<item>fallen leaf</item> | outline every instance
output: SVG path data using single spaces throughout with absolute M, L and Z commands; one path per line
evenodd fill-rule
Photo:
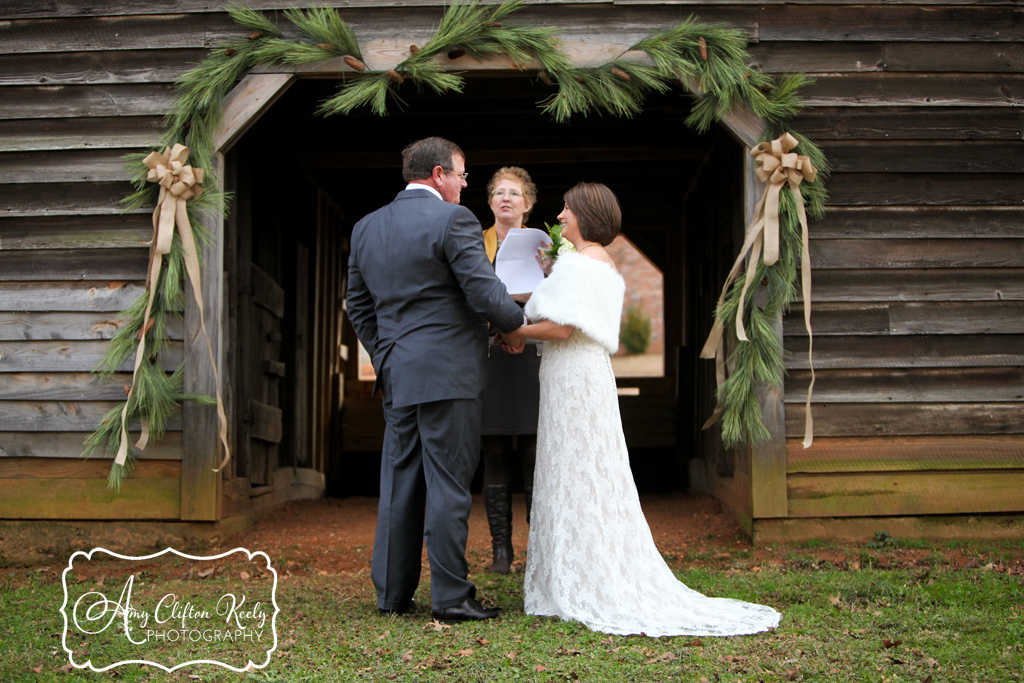
M 105 577 L 101 576 L 96 579 L 95 585 L 98 586 L 102 586 L 104 585 Z
M 758 573 L 762 571 L 762 568 L 759 566 L 754 566 L 750 568 L 750 571 L 754 573 Z
M 411 651 L 407 651 L 401 658 L 403 662 L 408 662 L 412 660 L 413 658 L 413 652 Z
M 383 655 L 387 652 L 383 649 L 378 647 L 375 651 L 377 655 Z
M 599 642 L 603 645 L 610 645 L 614 644 L 614 640 L 610 637 L 607 638 L 602 640 Z
M 831 604 L 838 608 L 841 602 L 841 592 L 840 594 L 832 595 L 830 593 L 829 598 Z
M 800 673 L 799 668 L 795 668 L 784 672 L 783 679 L 787 681 L 796 681 Z
M 211 567 L 207 569 L 197 572 L 197 576 L 201 578 L 206 578 L 212 575 L 215 571 L 215 567 Z
M 474 651 L 470 647 L 470 649 L 459 650 L 456 655 L 463 656 L 469 656 L 473 655 Z
M 938 661 L 933 658 L 926 658 L 921 661 L 920 664 L 926 666 L 930 668 L 934 668 L 938 666 Z
M 929 674 L 923 679 L 922 679 L 921 683 L 932 683 L 933 679 L 931 675 Z
M 893 640 L 885 639 L 881 642 L 885 648 L 888 649 L 901 645 L 904 642 L 901 640 Z
M 548 670 L 544 665 L 538 664 L 535 670 L 538 672 L 540 672 Z
M 700 638 L 693 639 L 694 640 L 684 644 L 684 647 L 701 647 L 703 646 L 702 642 Z
M 476 638 L 476 643 L 483 645 L 489 644 L 491 642 L 487 639 L 485 639 L 481 637 Z
M 515 651 L 514 650 L 510 650 L 509 652 L 505 654 L 506 657 L 512 661 L 514 661 L 516 657 Z
M 40 673 L 42 670 L 43 666 L 41 663 L 39 666 L 35 667 L 32 668 L 32 671 L 36 673 Z
M 438 632 L 451 628 L 451 625 L 441 623 L 436 618 L 432 621 L 424 625 L 424 630 L 431 629 L 436 632 Z
M 382 640 L 386 638 L 390 635 L 390 631 L 387 631 L 382 634 L 376 637 L 375 639 L 378 640 Z
M 244 571 L 240 571 L 240 577 L 243 581 L 248 580 L 252 577 L 251 576 L 248 572 Z
M 553 653 L 559 655 L 564 655 L 573 656 L 582 654 L 582 651 L 577 649 L 571 649 L 561 648 Z
M 677 658 L 672 652 L 666 652 L 661 655 L 657 657 L 649 659 L 647 663 L 662 662 L 675 661 Z

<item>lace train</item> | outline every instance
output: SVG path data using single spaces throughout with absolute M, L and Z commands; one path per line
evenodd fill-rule
M 633 481 L 621 425 L 614 376 L 607 350 L 577 330 L 566 341 L 546 343 L 540 371 L 541 395 L 533 506 L 525 581 L 525 612 L 576 620 L 599 632 L 618 634 L 721 636 L 757 633 L 777 625 L 781 616 L 772 608 L 732 599 L 706 597 L 678 581 L 657 550 Z

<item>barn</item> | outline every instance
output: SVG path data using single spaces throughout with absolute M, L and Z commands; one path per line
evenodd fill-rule
M 234 196 L 229 213 L 202 220 L 213 237 L 203 248 L 202 315 L 188 294 L 181 320 L 169 326 L 159 360 L 169 372 L 185 361 L 184 391 L 222 395 L 233 458 L 219 472 L 218 417 L 212 406 L 188 402 L 143 452 L 119 491 L 108 488 L 109 458 L 83 458 L 83 440 L 124 397 L 131 366 L 100 382 L 92 372 L 123 323 L 121 315 L 146 289 L 152 207 L 125 210 L 120 201 L 133 190 L 122 156 L 155 149 L 175 100 L 175 82 L 217 47 L 246 37 L 220 0 L 175 0 L 165 3 L 0 0 L 0 561 L 46 561 L 95 544 L 126 549 L 214 542 L 295 498 L 372 493 L 376 485 L 383 421 L 343 309 L 348 231 L 363 214 L 387 202 L 400 188 L 400 150 L 409 141 L 436 133 L 463 146 L 472 178 L 462 201 L 485 220 L 484 180 L 500 165 L 529 168 L 541 192 L 535 215 L 553 222 L 564 191 L 581 179 L 605 181 L 621 196 L 625 238 L 661 274 L 663 353 L 654 373 L 619 376 L 620 404 L 635 475 L 644 487 L 706 490 L 722 500 L 758 544 L 811 538 L 868 539 L 877 530 L 918 538 L 1020 538 L 1024 527 L 1024 152 L 1024 10 L 1014 1 L 571 0 L 527 2 L 517 18 L 531 26 L 553 27 L 576 65 L 608 60 L 651 33 L 668 30 L 690 17 L 742 31 L 752 63 L 773 77 L 800 71 L 812 77 L 791 127 L 817 143 L 832 165 L 826 215 L 809 226 L 813 274 L 814 444 L 801 447 L 810 372 L 802 300 L 779 320 L 787 374 L 784 386 L 754 387 L 771 438 L 726 449 L 716 428 L 700 429 L 715 403 L 715 365 L 698 358 L 760 189 L 748 150 L 766 135 L 765 121 L 735 109 L 704 134 L 683 125 L 694 104 L 686 87 L 650 96 L 635 117 L 587 115 L 559 124 L 536 106 L 553 92 L 536 70 L 451 53 L 438 59 L 444 70 L 465 73 L 462 93 L 441 95 L 402 84 L 399 103 L 384 118 L 363 107 L 345 116 L 318 116 L 316 108 L 359 72 L 342 59 L 254 67 L 227 93 L 213 143 L 218 184 Z M 390 69 L 431 38 L 445 9 L 437 0 L 339 0 L 330 2 L 353 29 L 370 70 Z M 294 0 L 252 1 L 289 38 L 299 37 L 282 13 Z

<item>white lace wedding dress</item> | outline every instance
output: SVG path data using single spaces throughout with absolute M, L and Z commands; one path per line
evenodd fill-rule
M 545 319 L 577 327 L 566 341 L 545 342 L 540 371 L 541 396 L 533 506 L 525 578 L 525 609 L 528 614 L 554 616 L 578 621 L 595 630 L 615 634 L 722 636 L 756 633 L 777 626 L 781 615 L 770 607 L 730 599 L 705 597 L 677 580 L 658 551 L 640 505 L 622 432 L 615 381 L 609 354 L 617 348 L 624 289 L 622 278 L 611 266 L 578 254 L 561 255 L 551 274 L 535 291 L 525 311 L 531 319 Z

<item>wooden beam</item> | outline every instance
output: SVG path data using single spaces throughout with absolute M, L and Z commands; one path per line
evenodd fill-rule
M 974 403 L 1000 401 L 1024 401 L 1024 366 L 1010 367 L 982 367 L 918 369 L 876 369 L 820 370 L 817 374 L 813 398 L 817 403 L 906 403 L 927 402 L 950 403 L 955 402 Z M 810 374 L 807 370 L 790 370 L 786 380 L 786 403 L 802 405 L 806 398 Z
M 814 361 L 816 369 L 893 368 L 905 369 L 910 368 L 996 367 L 1024 365 L 1024 337 L 1006 334 L 992 335 L 965 335 L 851 336 L 824 336 L 814 342 Z M 807 359 L 808 337 L 786 337 L 783 343 L 789 355 L 786 369 L 808 369 Z
M 814 303 L 831 302 L 938 301 L 983 301 L 1024 300 L 1024 269 L 1015 268 L 973 269 L 935 269 L 855 270 L 823 270 L 814 274 L 814 287 L 812 295 Z
M 979 173 L 967 174 L 905 173 L 894 174 L 878 173 L 834 173 L 828 180 L 829 206 L 873 206 L 886 205 L 927 206 L 1001 206 L 1019 204 L 1021 175 L 1013 173 Z
M 917 238 L 957 239 L 968 238 L 1024 238 L 1024 206 L 880 206 L 850 207 L 830 206 L 824 217 L 811 224 L 810 239 L 866 239 Z M 925 244 L 920 239 L 917 244 Z
M 911 106 L 922 107 L 1018 107 L 1024 96 L 1024 74 L 973 74 L 968 77 L 957 73 L 891 74 L 887 73 L 847 74 L 816 74 L 814 82 L 801 90 L 801 100 L 805 107 L 834 107 L 838 106 L 879 107 Z
M 768 440 L 761 442 L 752 442 L 750 446 L 750 461 L 751 518 L 788 517 L 786 481 L 786 445 L 785 441 L 787 414 L 785 403 L 785 387 L 761 382 L 754 385 L 754 393 L 761 411 L 762 421 L 769 434 Z M 762 195 L 763 184 L 754 172 L 757 166 L 753 157 L 745 153 L 744 158 L 744 177 L 745 181 L 744 208 L 745 224 L 750 225 L 755 207 Z M 752 294 L 756 304 L 763 306 L 767 298 L 767 287 L 756 285 Z M 781 337 L 783 332 L 781 310 L 772 322 L 774 331 Z M 789 412 L 802 415 L 802 411 L 794 407 Z
M 145 248 L 129 249 L 76 249 L 54 250 L 0 250 L 0 271 L 6 281 L 110 280 L 135 280 L 146 279 L 147 253 Z
M 104 357 L 109 345 L 106 341 L 90 341 L 25 341 L 0 343 L 0 373 L 7 372 L 86 372 L 95 369 Z M 181 342 L 169 342 L 168 346 L 160 353 L 161 366 L 169 372 L 177 368 L 182 361 L 183 351 Z M 134 357 L 130 357 L 118 369 L 124 371 L 131 371 L 133 367 Z
M 0 341 L 27 340 L 110 340 L 127 322 L 118 315 L 101 312 L 63 312 L 51 313 L 19 311 L 15 312 L 0 311 Z M 173 341 L 183 340 L 183 324 L 180 318 L 172 315 L 167 318 L 167 338 Z
M 938 515 L 887 517 L 835 517 L 757 520 L 753 525 L 752 538 L 754 545 L 761 547 L 776 544 L 803 543 L 813 540 L 825 541 L 830 544 L 845 543 L 860 545 L 871 540 L 877 531 L 884 530 L 897 539 L 917 539 L 937 542 L 964 541 L 1003 541 L 1017 543 L 1024 532 L 1024 515 Z
M 820 141 L 828 139 L 873 140 L 1021 140 L 1021 124 L 1019 111 L 1007 108 L 957 107 L 926 108 L 918 107 L 880 107 L 862 108 L 855 106 L 820 106 L 804 110 L 793 119 L 793 126 L 813 140 Z
M 276 73 L 249 73 L 230 91 L 223 101 L 223 114 L 221 126 L 214 135 L 213 148 L 219 152 L 224 153 L 245 133 L 296 80 L 295 75 Z
M 891 515 L 896 516 L 915 515 L 1024 512 L 1024 470 L 932 473 L 901 472 L 893 473 L 817 475 L 793 475 L 788 479 L 789 513 L 790 517 L 845 517 Z
M 1024 334 L 1024 301 L 980 301 L 962 302 L 948 302 L 816 303 L 813 311 L 814 317 L 813 330 L 815 335 L 885 335 Z M 802 314 L 802 304 L 796 304 L 784 318 L 784 328 L 786 336 L 806 336 Z
M 162 116 L 105 117 L 94 117 L 84 121 L 80 119 L 29 119 L 0 121 L 0 151 L 8 152 L 74 149 L 142 149 L 156 145 L 164 129 Z
M 97 374 L 84 372 L 72 373 L 59 372 L 57 373 L 0 373 L 0 400 L 51 401 L 121 401 L 125 399 L 126 393 L 124 387 L 131 384 L 131 374 L 127 372 L 117 373 L 102 381 Z
M 222 214 L 204 213 L 201 221 L 211 237 L 202 249 L 202 296 L 204 315 L 200 317 L 191 283 L 185 286 L 185 367 L 184 388 L 186 393 L 214 396 L 219 386 L 224 387 L 224 379 L 216 375 L 212 362 L 216 360 L 217 370 L 225 372 L 223 327 L 224 321 L 224 219 Z M 221 477 L 215 470 L 224 455 L 218 438 L 219 424 L 216 407 L 188 401 L 183 404 L 182 472 L 180 482 L 180 515 L 182 520 L 213 521 L 220 518 L 220 493 Z M 223 154 L 217 153 L 213 175 L 222 190 L 225 165 Z M 205 320 L 205 335 L 201 328 Z
M 60 431 L 93 432 L 111 410 L 120 407 L 120 403 L 112 401 L 17 401 L 0 401 L 0 432 L 13 431 L 33 431 L 37 432 Z M 167 421 L 166 430 L 180 430 L 182 422 L 179 415 L 173 415 Z M 138 423 L 133 423 L 129 429 L 139 430 Z
M 0 479 L 107 479 L 111 464 L 111 460 L 96 458 L 68 458 L 4 457 L 0 459 Z M 180 461 L 147 459 L 135 462 L 131 479 L 179 478 L 181 468 Z
M 634 161 L 655 160 L 702 159 L 708 151 L 705 147 L 664 148 L 603 148 L 599 147 L 577 148 L 507 149 L 474 151 L 471 160 L 472 165 L 516 164 L 531 165 L 553 163 Z M 315 170 L 342 168 L 402 168 L 401 153 L 348 152 L 344 153 L 311 153 L 303 157 L 308 167 Z
M 965 268 L 1024 267 L 1024 239 L 970 239 L 926 240 L 915 239 L 872 239 L 858 240 L 848 239 L 810 240 L 811 261 L 813 269 L 854 269 L 875 268 L 884 269 L 927 268 Z
M 804 450 L 798 439 L 787 440 L 787 470 L 788 474 L 859 472 L 969 470 L 992 469 L 1024 469 L 1024 435 L 954 435 L 946 436 L 863 437 L 825 437 L 816 439 L 813 448 Z

